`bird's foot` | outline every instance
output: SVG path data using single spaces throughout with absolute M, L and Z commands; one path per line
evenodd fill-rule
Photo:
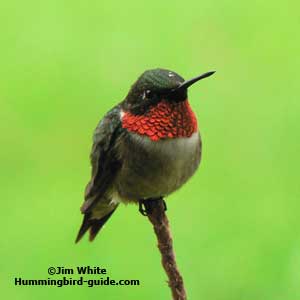
M 157 199 L 143 199 L 139 200 L 139 212 L 144 216 L 148 216 L 151 212 L 152 208 L 152 203 L 154 203 L 159 200 L 163 200 L 162 201 L 164 207 L 164 211 L 167 211 L 167 206 L 165 200 L 163 198 L 159 198 Z

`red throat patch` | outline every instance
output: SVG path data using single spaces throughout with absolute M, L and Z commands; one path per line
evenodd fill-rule
M 151 140 L 156 141 L 166 138 L 189 137 L 195 132 L 197 131 L 197 119 L 189 104 L 188 100 L 177 103 L 171 103 L 163 100 L 153 107 L 144 115 L 134 115 L 128 112 L 125 112 L 122 119 L 122 127 L 125 128 L 129 131 L 148 136 Z

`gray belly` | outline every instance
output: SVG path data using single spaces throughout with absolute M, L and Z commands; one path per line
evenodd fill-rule
M 123 166 L 116 180 L 116 188 L 121 198 L 131 201 L 135 201 L 140 199 L 153 198 L 168 195 L 183 185 L 195 172 L 200 162 L 201 154 L 201 142 L 199 134 L 195 132 L 190 138 L 181 138 L 161 140 L 156 142 L 152 141 L 147 137 L 142 136 L 132 133 L 130 133 L 124 143 L 122 149 Z

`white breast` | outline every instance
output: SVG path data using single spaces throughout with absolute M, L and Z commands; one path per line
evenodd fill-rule
M 154 151 L 155 152 L 161 152 L 161 156 L 169 156 L 177 160 L 181 161 L 185 159 L 190 154 L 194 153 L 195 149 L 199 146 L 199 136 L 198 132 L 194 132 L 190 137 L 183 137 L 168 139 L 162 139 L 158 141 L 153 141 L 146 136 L 142 136 L 137 134 L 132 134 L 132 135 L 136 141 L 144 146 L 150 152 Z

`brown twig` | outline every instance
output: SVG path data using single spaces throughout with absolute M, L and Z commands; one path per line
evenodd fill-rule
M 173 243 L 170 231 L 168 219 L 165 213 L 165 204 L 163 198 L 159 199 L 149 199 L 144 201 L 143 203 L 145 207 L 148 218 L 152 224 L 157 237 L 158 245 L 162 258 L 162 264 L 168 277 L 168 284 L 172 292 L 173 300 L 185 300 L 187 299 L 182 276 L 181 275 L 177 267 L 174 250 L 173 249 Z

